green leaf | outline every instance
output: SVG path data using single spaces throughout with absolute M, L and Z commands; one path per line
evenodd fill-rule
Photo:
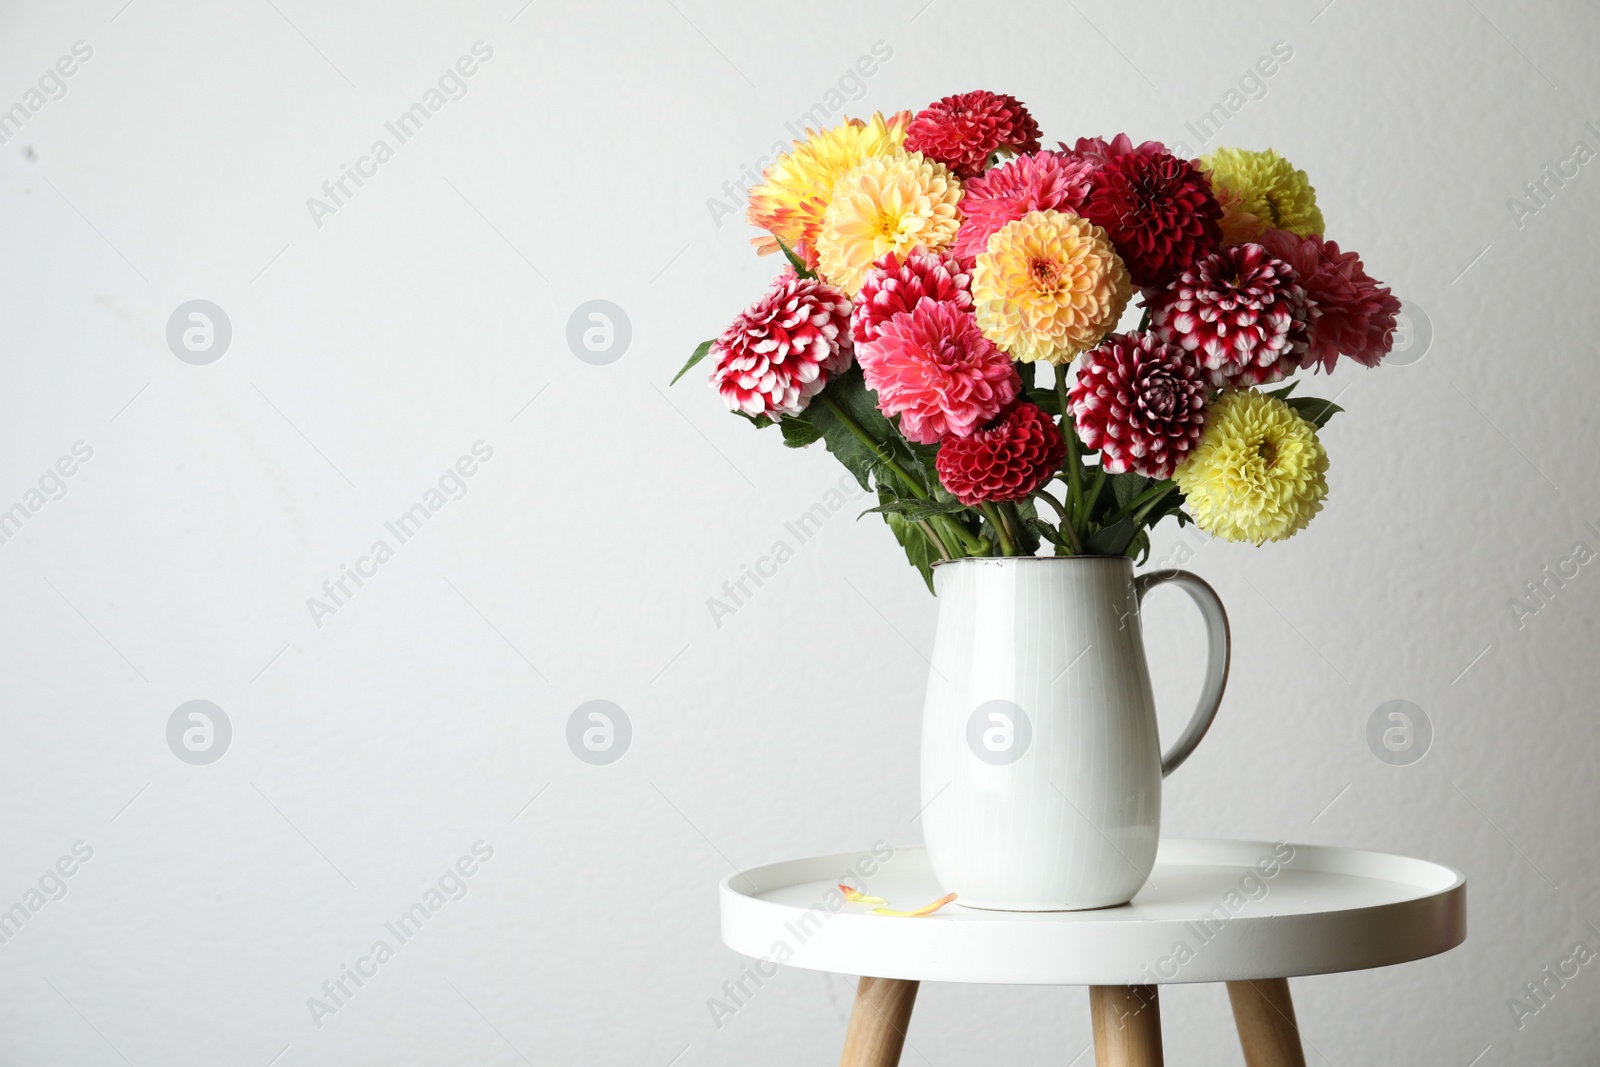
M 1061 412 L 1059 401 L 1059 395 L 1053 387 L 1029 388 L 1025 394 L 1027 399 L 1052 416 L 1059 416 Z
M 1139 531 L 1130 514 L 1111 526 L 1090 533 L 1084 539 L 1084 550 L 1086 554 L 1107 555 L 1123 555 Z
M 776 239 L 779 247 L 783 254 L 795 271 L 798 277 L 808 279 L 817 277 L 815 272 L 808 268 L 802 260 L 780 239 Z
M 698 346 L 685 364 L 669 383 L 669 387 L 674 384 L 690 370 L 703 360 L 714 343 L 714 339 L 705 341 Z
M 1297 380 L 1288 382 L 1287 384 L 1275 390 L 1265 391 L 1264 395 L 1275 398 L 1287 400 L 1287 399 L 1300 382 Z
M 822 438 L 806 413 L 796 416 L 787 416 L 777 421 L 786 447 L 802 448 Z
M 828 449 L 856 478 L 863 489 L 871 489 L 874 475 L 880 481 L 889 480 L 898 487 L 899 481 L 885 466 L 883 459 L 864 442 L 818 398 L 814 397 L 807 411 L 808 418 Z M 852 367 L 846 374 L 835 377 L 827 386 L 824 395 L 837 404 L 871 437 L 897 458 L 911 458 L 897 429 L 878 410 L 875 393 L 866 388 L 859 367 Z M 897 496 L 912 495 L 902 491 Z
M 753 416 L 741 411 L 733 412 L 745 419 L 758 429 L 765 428 L 774 425 L 774 420 L 763 414 Z
M 957 501 L 929 500 L 920 500 L 912 498 L 890 500 L 875 507 L 863 511 L 859 517 L 873 513 L 896 514 L 912 522 L 938 515 L 953 514 L 969 510 Z
M 1025 522 L 1035 535 L 1059 547 L 1067 547 L 1068 543 L 1055 526 L 1038 518 L 1025 518 Z
M 1112 489 L 1115 502 L 1115 510 L 1120 509 L 1136 498 L 1149 487 L 1150 481 L 1146 476 L 1132 472 L 1108 475 L 1107 480 Z
M 1345 410 L 1331 401 L 1313 397 L 1294 397 L 1284 401 L 1303 418 L 1319 429 L 1326 425 L 1333 415 Z
M 930 592 L 934 592 L 932 577 L 932 564 L 941 557 L 920 526 L 900 515 L 890 512 L 884 512 L 884 518 L 898 542 L 903 548 L 909 561 L 917 568 Z M 880 498 L 887 504 L 893 502 L 892 491 L 886 486 L 879 489 Z

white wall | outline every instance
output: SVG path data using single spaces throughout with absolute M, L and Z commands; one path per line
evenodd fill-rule
M 665 387 L 682 358 L 757 292 L 774 268 L 710 208 L 863 54 L 893 49 L 852 111 L 918 106 L 975 86 L 1016 93 L 1053 139 L 1125 129 L 1197 151 L 1222 143 L 1277 147 L 1312 174 L 1333 235 L 1432 320 L 1433 344 L 1413 365 L 1342 372 L 1324 385 L 1348 409 L 1324 435 L 1334 461 L 1329 509 L 1288 544 L 1204 546 L 1190 565 L 1220 589 L 1233 617 L 1235 679 L 1213 735 L 1168 786 L 1165 829 L 1171 833 L 1361 845 L 1444 860 L 1471 875 L 1469 943 L 1441 959 L 1295 984 L 1312 1063 L 1446 1066 L 1591 1063 L 1600 1036 L 1600 967 L 1587 966 L 1519 1029 L 1508 1000 L 1581 941 L 1600 949 L 1593 649 L 1600 568 L 1585 567 L 1522 627 L 1510 603 L 1544 566 L 1600 544 L 1595 352 L 1600 177 L 1587 165 L 1521 224 L 1507 202 L 1578 143 L 1600 150 L 1600 17 L 1582 3 L 599 4 L 180 2 L 8 5 L 0 33 L 1 107 L 83 40 L 94 53 L 0 150 L 4 360 L 0 387 L 0 509 L 81 441 L 94 453 L 0 550 L 0 907 L 19 901 L 76 841 L 93 850 L 0 952 L 0 1064 L 599 1063 L 643 1066 L 831 1062 L 852 992 L 849 980 L 785 972 L 718 1029 L 705 1001 L 739 972 L 717 938 L 714 883 L 729 867 L 889 841 L 914 844 L 917 722 L 935 606 L 877 521 L 839 514 L 735 615 L 714 626 L 705 602 L 823 496 L 840 472 L 821 451 L 791 453 L 723 412 L 698 382 Z M 907 1062 L 1067 1064 L 1090 1039 L 1083 990 L 930 987 L 923 992 Z M 318 1028 L 306 1002 L 478 841 L 493 850 L 453 900 Z M 319 226 L 306 205 L 478 40 L 493 54 L 440 111 Z M 1169 1064 L 1238 1063 L 1220 987 L 1179 987 L 1165 996 Z M 1176 598 L 1155 603 L 1149 623 L 1167 731 L 1177 727 L 1198 679 L 1197 616 Z M 564 730 L 581 703 L 604 698 L 627 710 L 632 748 L 619 763 L 590 767 L 573 757 Z M 1380 703 L 1407 698 L 1424 708 L 1436 731 L 1423 761 L 1381 763 L 1363 731 Z M 232 341 L 205 367 L 179 361 L 166 343 L 167 320 L 182 302 L 206 298 L 226 310 Z M 233 727 L 226 756 L 189 766 L 167 747 L 168 718 L 182 702 L 207 699 Z M 574 357 L 565 326 L 574 308 L 604 298 L 631 321 L 631 346 L 603 367 Z M 401 545 L 385 529 L 479 441 L 494 450 L 413 540 Z M 1184 124 L 1221 100 L 1277 41 L 1294 56 L 1202 146 Z M 314 621 L 306 602 L 380 537 L 397 549 L 335 613 Z

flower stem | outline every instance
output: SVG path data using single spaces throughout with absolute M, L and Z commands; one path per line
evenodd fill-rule
M 928 491 L 919 480 L 911 476 L 890 453 L 886 445 L 877 441 L 833 398 L 822 392 L 816 398 L 859 439 L 871 449 L 874 455 L 902 479 L 915 497 L 925 500 L 929 498 Z
M 1083 497 L 1082 474 L 1078 448 L 1079 444 L 1068 406 L 1067 369 L 1064 364 L 1055 365 L 1055 378 L 1058 401 L 1061 411 L 1060 426 L 1065 444 L 1068 481 L 1067 514 L 1062 523 L 1061 530 L 1071 543 L 1075 554 L 1082 554 L 1082 545 L 1077 529 L 1080 523 Z
M 994 504 L 986 501 L 980 504 L 981 509 L 995 531 L 1003 554 L 1009 556 L 1017 555 L 1016 548 Z
M 1019 515 L 1016 510 L 1014 502 L 1003 502 L 998 508 L 1006 529 L 1014 543 L 1019 547 L 1019 554 L 1029 554 L 1028 539 L 1023 536 Z
M 916 524 L 938 551 L 944 560 L 949 560 L 953 558 L 950 552 L 931 524 L 926 520 L 917 520 Z
M 1085 522 L 1089 520 L 1093 513 L 1094 508 L 1107 475 L 1103 466 L 1097 466 L 1092 483 L 1087 491 L 1083 509 Z
M 1032 496 L 1049 504 L 1059 519 L 1064 519 L 1066 514 L 1064 505 L 1053 497 L 1041 489 L 1034 492 Z

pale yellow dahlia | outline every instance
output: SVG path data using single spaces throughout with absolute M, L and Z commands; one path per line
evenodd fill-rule
M 1252 390 L 1226 392 L 1211 408 L 1201 440 L 1178 467 L 1173 477 L 1185 496 L 1187 508 L 1202 529 L 1225 540 L 1259 543 L 1282 540 L 1301 530 L 1320 511 L 1326 492 L 1327 455 L 1312 425 L 1281 400 Z
M 902 154 L 911 112 L 903 111 L 887 118 L 876 112 L 869 120 L 849 119 L 839 126 L 819 132 L 808 131 L 806 141 L 795 141 L 793 150 L 782 154 L 763 172 L 763 182 L 750 190 L 747 220 L 772 235 L 753 240 L 762 255 L 777 251 L 779 239 L 814 267 L 816 261 L 815 240 L 836 181 L 867 158 Z
M 1306 173 L 1271 149 L 1260 151 L 1223 147 L 1200 160 L 1201 167 L 1209 173 L 1213 189 L 1224 209 L 1223 231 L 1230 238 L 1256 236 L 1266 225 L 1303 235 L 1323 235 L 1324 222 Z
M 903 258 L 916 246 L 934 253 L 952 244 L 960 223 L 958 206 L 963 191 L 960 183 L 946 166 L 913 153 L 906 155 L 868 158 L 836 182 L 817 237 L 818 269 L 827 280 L 853 297 L 859 290 L 865 276 L 879 258 L 890 251 Z
M 1034 211 L 1004 225 L 989 238 L 986 251 L 976 257 L 972 286 L 978 323 L 985 336 L 1015 359 L 1024 362 L 1045 361 L 1060 365 L 1099 343 L 1116 325 L 1133 293 L 1129 273 L 1102 228 L 1074 214 L 1046 210 Z

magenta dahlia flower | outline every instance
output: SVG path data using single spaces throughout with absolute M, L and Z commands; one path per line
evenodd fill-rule
M 1293 268 L 1258 244 L 1227 245 L 1198 262 L 1167 288 L 1149 298 L 1152 327 L 1161 339 L 1195 355 L 1216 387 L 1256 385 L 1278 381 L 1301 366 L 1307 348 L 1310 323 L 1315 314 Z
M 1366 367 L 1375 367 L 1392 348 L 1400 302 L 1389 289 L 1368 276 L 1358 255 L 1341 251 L 1336 243 L 1315 235 L 1303 236 L 1282 229 L 1270 228 L 1257 240 L 1269 253 L 1293 267 L 1316 315 L 1303 367 L 1317 365 L 1330 373 L 1341 353 Z
M 742 311 L 713 344 L 709 352 L 714 366 L 710 379 L 729 408 L 753 416 L 763 415 L 773 419 L 799 414 L 832 376 L 849 369 L 852 348 L 849 333 L 850 300 L 840 290 L 817 279 L 800 279 L 791 270 L 780 276 L 754 304 Z
M 923 299 L 949 303 L 968 312 L 974 307 L 970 292 L 970 276 L 955 259 L 913 248 L 903 261 L 893 252 L 886 253 L 876 261 L 865 275 L 851 318 L 852 340 L 858 345 L 876 338 L 882 324 L 896 315 L 910 311 Z
M 1173 156 L 1154 141 L 1106 157 L 1094 172 L 1093 189 L 1080 214 L 1104 228 L 1127 266 L 1134 284 L 1142 288 L 1162 287 L 1221 244 L 1221 209 L 1204 174 L 1190 162 Z
M 1024 401 L 1014 405 L 1000 417 L 966 437 L 949 437 L 941 444 L 935 463 L 940 482 L 964 505 L 974 506 L 987 501 L 1009 501 L 1024 498 L 1046 483 L 1061 466 L 1066 448 L 1061 432 L 1048 415 L 1031 402 Z
M 989 238 L 1006 224 L 1036 210 L 1057 210 L 1080 215 L 1091 190 L 1091 180 L 1095 167 L 1090 161 L 1050 150 L 1021 156 L 968 181 L 960 207 L 964 217 L 951 250 L 970 269 L 978 255 L 986 251 Z
M 855 355 L 863 370 L 866 385 L 877 393 L 879 406 L 886 416 L 900 415 L 900 432 L 910 441 L 931 445 L 947 435 L 967 436 L 998 413 L 1015 398 L 1022 386 L 1010 359 L 982 334 L 972 314 L 950 303 L 922 300 L 909 312 L 896 315 L 881 325 L 877 338 L 860 346 Z
M 1101 451 L 1101 464 L 1108 473 L 1133 472 L 1156 479 L 1168 478 L 1201 435 L 1204 428 L 1209 387 L 1196 361 L 1181 349 L 1148 333 L 1114 334 L 1079 358 L 1077 375 L 1069 393 L 1069 407 L 1079 436 L 1089 448 Z
M 1028 153 L 1040 150 L 1039 127 L 1027 110 L 1015 97 L 981 90 L 942 98 L 916 114 L 908 127 L 905 148 L 946 165 L 960 178 L 967 179 L 981 174 L 998 152 Z

